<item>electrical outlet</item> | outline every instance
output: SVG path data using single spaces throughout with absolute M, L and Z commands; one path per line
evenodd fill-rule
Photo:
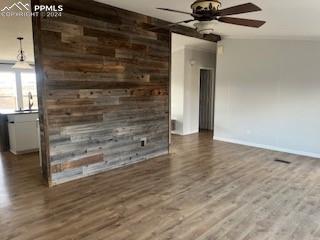
M 147 138 L 141 138 L 140 142 L 141 140 L 141 147 L 145 147 L 145 146 L 147 143 Z

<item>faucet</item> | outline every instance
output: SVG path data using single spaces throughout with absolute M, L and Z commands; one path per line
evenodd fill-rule
M 31 111 L 34 104 L 32 100 L 33 100 L 33 97 L 31 92 L 28 93 L 28 98 L 29 110 Z

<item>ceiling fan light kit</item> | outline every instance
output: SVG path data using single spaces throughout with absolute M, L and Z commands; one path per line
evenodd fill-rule
M 214 27 L 215 23 L 212 21 L 201 21 L 194 24 L 194 25 L 199 33 L 202 34 L 213 34 L 214 32 Z
M 187 23 L 197 21 L 194 25 L 199 33 L 204 34 L 209 34 L 213 33 L 214 29 L 214 25 L 215 21 L 230 24 L 249 27 L 258 28 L 265 24 L 265 21 L 256 20 L 230 17 L 227 16 L 246 13 L 253 12 L 257 12 L 263 10 L 252 3 L 247 3 L 235 6 L 220 10 L 221 4 L 218 0 L 197 0 L 191 5 L 192 13 L 166 8 L 158 8 L 158 9 L 177 13 L 190 15 L 194 18 L 185 21 L 181 21 L 177 23 L 171 24 L 170 23 L 169 27 L 182 23 Z

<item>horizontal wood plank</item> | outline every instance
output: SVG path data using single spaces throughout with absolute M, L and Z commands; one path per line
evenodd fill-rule
M 103 154 L 97 154 L 99 155 L 95 155 L 82 158 L 78 159 L 75 161 L 70 161 L 65 163 L 54 165 L 51 166 L 51 173 L 55 173 L 62 172 L 66 170 L 89 165 L 94 164 L 101 162 L 105 161 L 104 160 Z

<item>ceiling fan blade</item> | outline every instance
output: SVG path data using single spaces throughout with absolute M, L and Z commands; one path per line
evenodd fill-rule
M 170 28 L 170 27 L 183 23 L 187 23 L 192 22 L 197 20 L 191 19 L 189 20 L 180 21 L 178 22 L 162 26 L 155 26 L 148 29 L 148 30 L 152 31 L 153 30 L 164 29 L 169 30 Z
M 192 22 L 197 20 L 194 19 L 189 19 L 191 20 L 187 20 L 174 23 L 168 25 L 168 26 L 172 26 L 177 25 L 183 23 L 187 23 Z
M 158 8 L 156 9 L 167 11 L 179 13 L 185 14 L 192 15 L 192 13 L 181 11 L 172 9 L 164 8 Z
M 245 4 L 239 5 L 232 7 L 220 10 L 217 12 L 217 16 L 224 16 L 238 14 L 253 12 L 261 11 L 262 9 L 254 4 L 252 3 L 247 3 Z
M 251 27 L 255 28 L 259 28 L 260 27 L 266 23 L 265 21 L 256 20 L 246 19 L 239 18 L 225 17 L 221 17 L 217 19 L 219 22 L 223 22 L 225 23 L 237 25 Z

